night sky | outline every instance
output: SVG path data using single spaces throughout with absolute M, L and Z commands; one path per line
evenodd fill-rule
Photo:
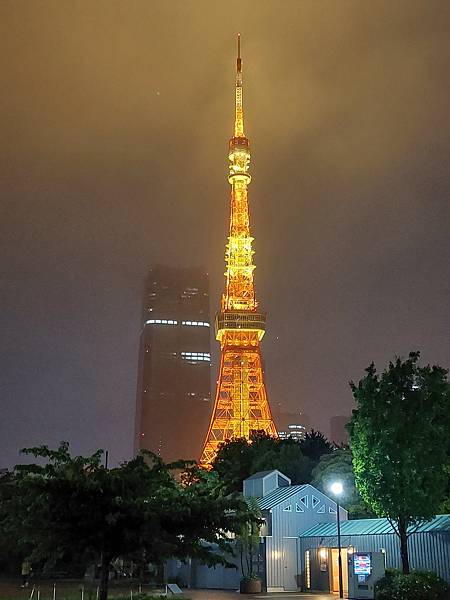
M 347 380 L 359 378 L 372 359 L 382 368 L 393 355 L 420 349 L 424 360 L 450 366 L 449 329 L 449 133 L 448 84 L 450 8 L 447 1 L 250 0 L 246 2 L 135 0 L 131 1 L 3 0 L 0 4 L 1 87 L 0 203 L 0 467 L 16 463 L 22 446 L 69 440 L 77 453 L 107 448 L 113 463 L 131 457 L 143 281 L 149 264 L 204 265 L 211 275 L 211 309 L 216 312 L 223 283 L 224 251 L 228 222 L 227 144 L 233 125 L 235 34 L 242 32 L 246 132 L 252 145 L 251 218 L 255 237 L 256 285 L 261 308 L 268 312 L 268 330 L 263 345 L 270 402 L 287 410 L 302 410 L 328 435 L 330 416 L 350 413 L 353 403 Z

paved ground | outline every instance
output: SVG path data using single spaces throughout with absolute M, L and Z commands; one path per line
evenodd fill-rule
M 280 593 L 272 593 L 252 595 L 239 596 L 238 592 L 232 591 L 210 590 L 186 590 L 184 594 L 193 600 L 235 600 L 240 597 L 255 600 L 258 598 L 282 600 L 330 600 L 335 598 L 335 596 L 326 594 L 324 595 L 288 592 Z
M 240 596 L 237 591 L 197 589 L 188 590 L 184 589 L 182 597 L 172 596 L 172 599 L 210 600 L 262 600 L 330 600 L 336 597 L 324 594 L 309 594 L 288 592 L 282 593 L 272 593 Z M 81 589 L 84 583 L 84 600 L 95 600 L 96 590 L 82 581 L 63 581 L 59 580 L 56 584 L 56 600 L 81 600 Z M 0 581 L 0 600 L 30 600 L 30 596 L 33 585 L 32 581 L 29 588 L 21 588 L 20 581 L 13 581 Z M 110 587 L 109 597 L 113 600 L 118 596 L 127 596 L 130 591 L 130 583 L 122 582 L 118 585 L 113 583 Z M 40 600 L 53 600 L 53 583 L 41 581 L 39 585 L 40 593 Z M 138 593 L 138 585 L 134 583 L 132 587 L 134 593 Z M 33 600 L 37 600 L 37 588 L 33 594 Z M 144 591 L 150 591 L 144 586 Z

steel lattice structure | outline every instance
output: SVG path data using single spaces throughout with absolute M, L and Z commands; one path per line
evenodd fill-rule
M 226 288 L 221 300 L 221 309 L 216 316 L 216 338 L 221 344 L 221 360 L 214 407 L 200 462 L 207 469 L 214 459 L 220 444 L 227 440 L 242 437 L 250 439 L 252 431 L 263 431 L 273 436 L 277 435 L 266 393 L 260 348 L 260 342 L 265 332 L 265 314 L 259 312 L 254 290 L 253 272 L 255 268 L 253 261 L 252 237 L 250 231 L 248 199 L 250 152 L 249 141 L 244 132 L 242 62 L 240 54 L 240 38 L 238 35 L 238 51 L 235 94 L 235 125 L 234 134 L 229 143 L 229 171 L 228 180 L 231 186 L 231 207 L 229 236 L 225 254 L 226 264 Z

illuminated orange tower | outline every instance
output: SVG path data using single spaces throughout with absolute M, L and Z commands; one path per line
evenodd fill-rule
M 261 430 L 273 436 L 277 435 L 266 393 L 260 348 L 260 342 L 265 332 L 265 315 L 258 310 L 253 279 L 254 270 L 252 245 L 253 239 L 250 232 L 247 188 L 251 180 L 249 172 L 250 154 L 249 141 L 244 133 L 242 62 L 240 54 L 240 37 L 238 34 L 238 50 L 235 95 L 235 123 L 234 134 L 229 143 L 229 171 L 228 180 L 231 186 L 231 207 L 229 236 L 225 254 L 226 266 L 226 288 L 221 301 L 221 308 L 215 317 L 216 338 L 221 344 L 221 360 L 214 407 L 200 462 L 205 468 L 211 464 L 221 443 L 229 439 L 241 437 L 250 439 L 251 432 Z

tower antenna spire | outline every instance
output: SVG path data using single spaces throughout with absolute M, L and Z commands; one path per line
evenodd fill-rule
M 235 137 L 244 137 L 243 107 L 243 81 L 242 74 L 241 43 L 241 36 L 239 32 L 237 35 L 237 64 L 236 77 L 235 100 Z

